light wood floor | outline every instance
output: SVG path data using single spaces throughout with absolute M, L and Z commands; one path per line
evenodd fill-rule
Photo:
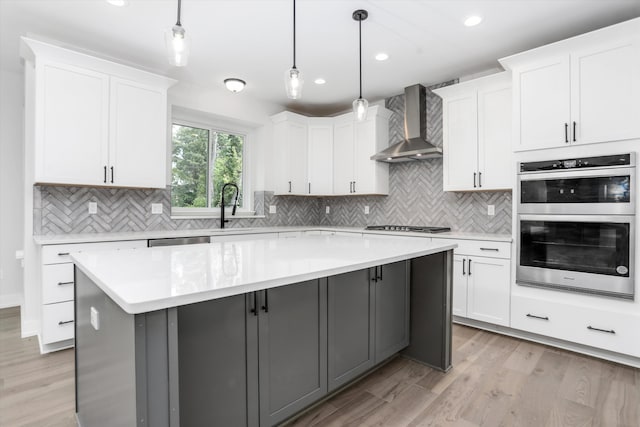
M 454 324 L 453 350 L 454 368 L 446 375 L 401 357 L 395 359 L 377 371 L 292 422 L 290 426 L 379 426 L 383 427 L 408 426 L 496 426 L 569 426 L 640 427 L 640 370 L 545 346 Z M 74 426 L 74 381 L 73 350 L 67 350 L 40 356 L 35 338 L 19 339 L 19 309 L 0 309 L 0 426 Z

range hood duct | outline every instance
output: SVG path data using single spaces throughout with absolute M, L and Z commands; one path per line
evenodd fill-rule
M 433 145 L 426 137 L 426 88 L 420 84 L 416 84 L 405 88 L 405 110 L 404 121 L 405 139 L 390 146 L 384 150 L 370 157 L 373 160 L 392 163 L 428 159 L 442 156 L 442 149 Z

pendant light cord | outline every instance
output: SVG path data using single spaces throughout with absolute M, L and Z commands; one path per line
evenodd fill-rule
M 359 25 L 359 99 L 363 98 L 362 97 L 362 46 L 361 27 L 362 21 L 361 19 L 358 21 Z
M 293 0 L 293 69 L 296 69 L 296 2 L 297 1 Z
M 177 18 L 176 26 L 181 26 L 181 21 L 180 23 L 181 17 L 181 0 L 178 0 Z

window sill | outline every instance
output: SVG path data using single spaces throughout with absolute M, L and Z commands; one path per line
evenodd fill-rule
M 214 214 L 205 213 L 197 212 L 199 213 L 193 212 L 195 213 L 172 213 L 169 217 L 173 220 L 179 220 L 202 219 L 220 219 L 220 214 Z M 244 213 L 237 213 L 234 217 L 230 213 L 225 215 L 225 219 L 233 220 L 244 219 L 256 219 L 265 218 L 265 215 L 258 215 L 254 212 L 246 212 Z

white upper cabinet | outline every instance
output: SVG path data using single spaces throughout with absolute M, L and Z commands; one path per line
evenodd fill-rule
M 167 90 L 176 81 L 139 70 L 31 39 L 22 38 L 21 53 L 27 64 L 27 91 L 26 140 L 33 146 L 34 164 L 33 179 L 36 183 L 99 186 L 162 188 L 166 187 L 167 109 Z
M 308 132 L 307 117 L 288 112 L 284 112 L 271 117 L 274 124 L 275 170 L 275 195 L 308 195 L 308 178 L 307 174 L 308 166 Z
M 388 122 L 391 112 L 377 105 L 369 109 L 367 121 L 355 123 L 352 112 L 331 118 L 307 117 L 288 112 L 283 112 L 271 117 L 274 124 L 275 170 L 275 195 L 342 195 L 365 194 L 388 194 L 388 164 L 370 160 L 370 156 L 380 151 L 388 145 Z
M 629 21 L 499 60 L 502 64 L 513 71 L 513 108 L 514 112 L 513 149 L 519 151 L 623 140 L 640 138 L 640 25 L 640 18 Z
M 511 82 L 509 74 L 505 72 L 434 90 L 443 100 L 443 187 L 445 191 L 470 191 L 508 189 L 512 189 L 511 110 Z
M 308 194 L 315 195 L 329 195 L 333 194 L 333 127 L 332 119 L 328 118 L 310 118 L 308 128 Z

